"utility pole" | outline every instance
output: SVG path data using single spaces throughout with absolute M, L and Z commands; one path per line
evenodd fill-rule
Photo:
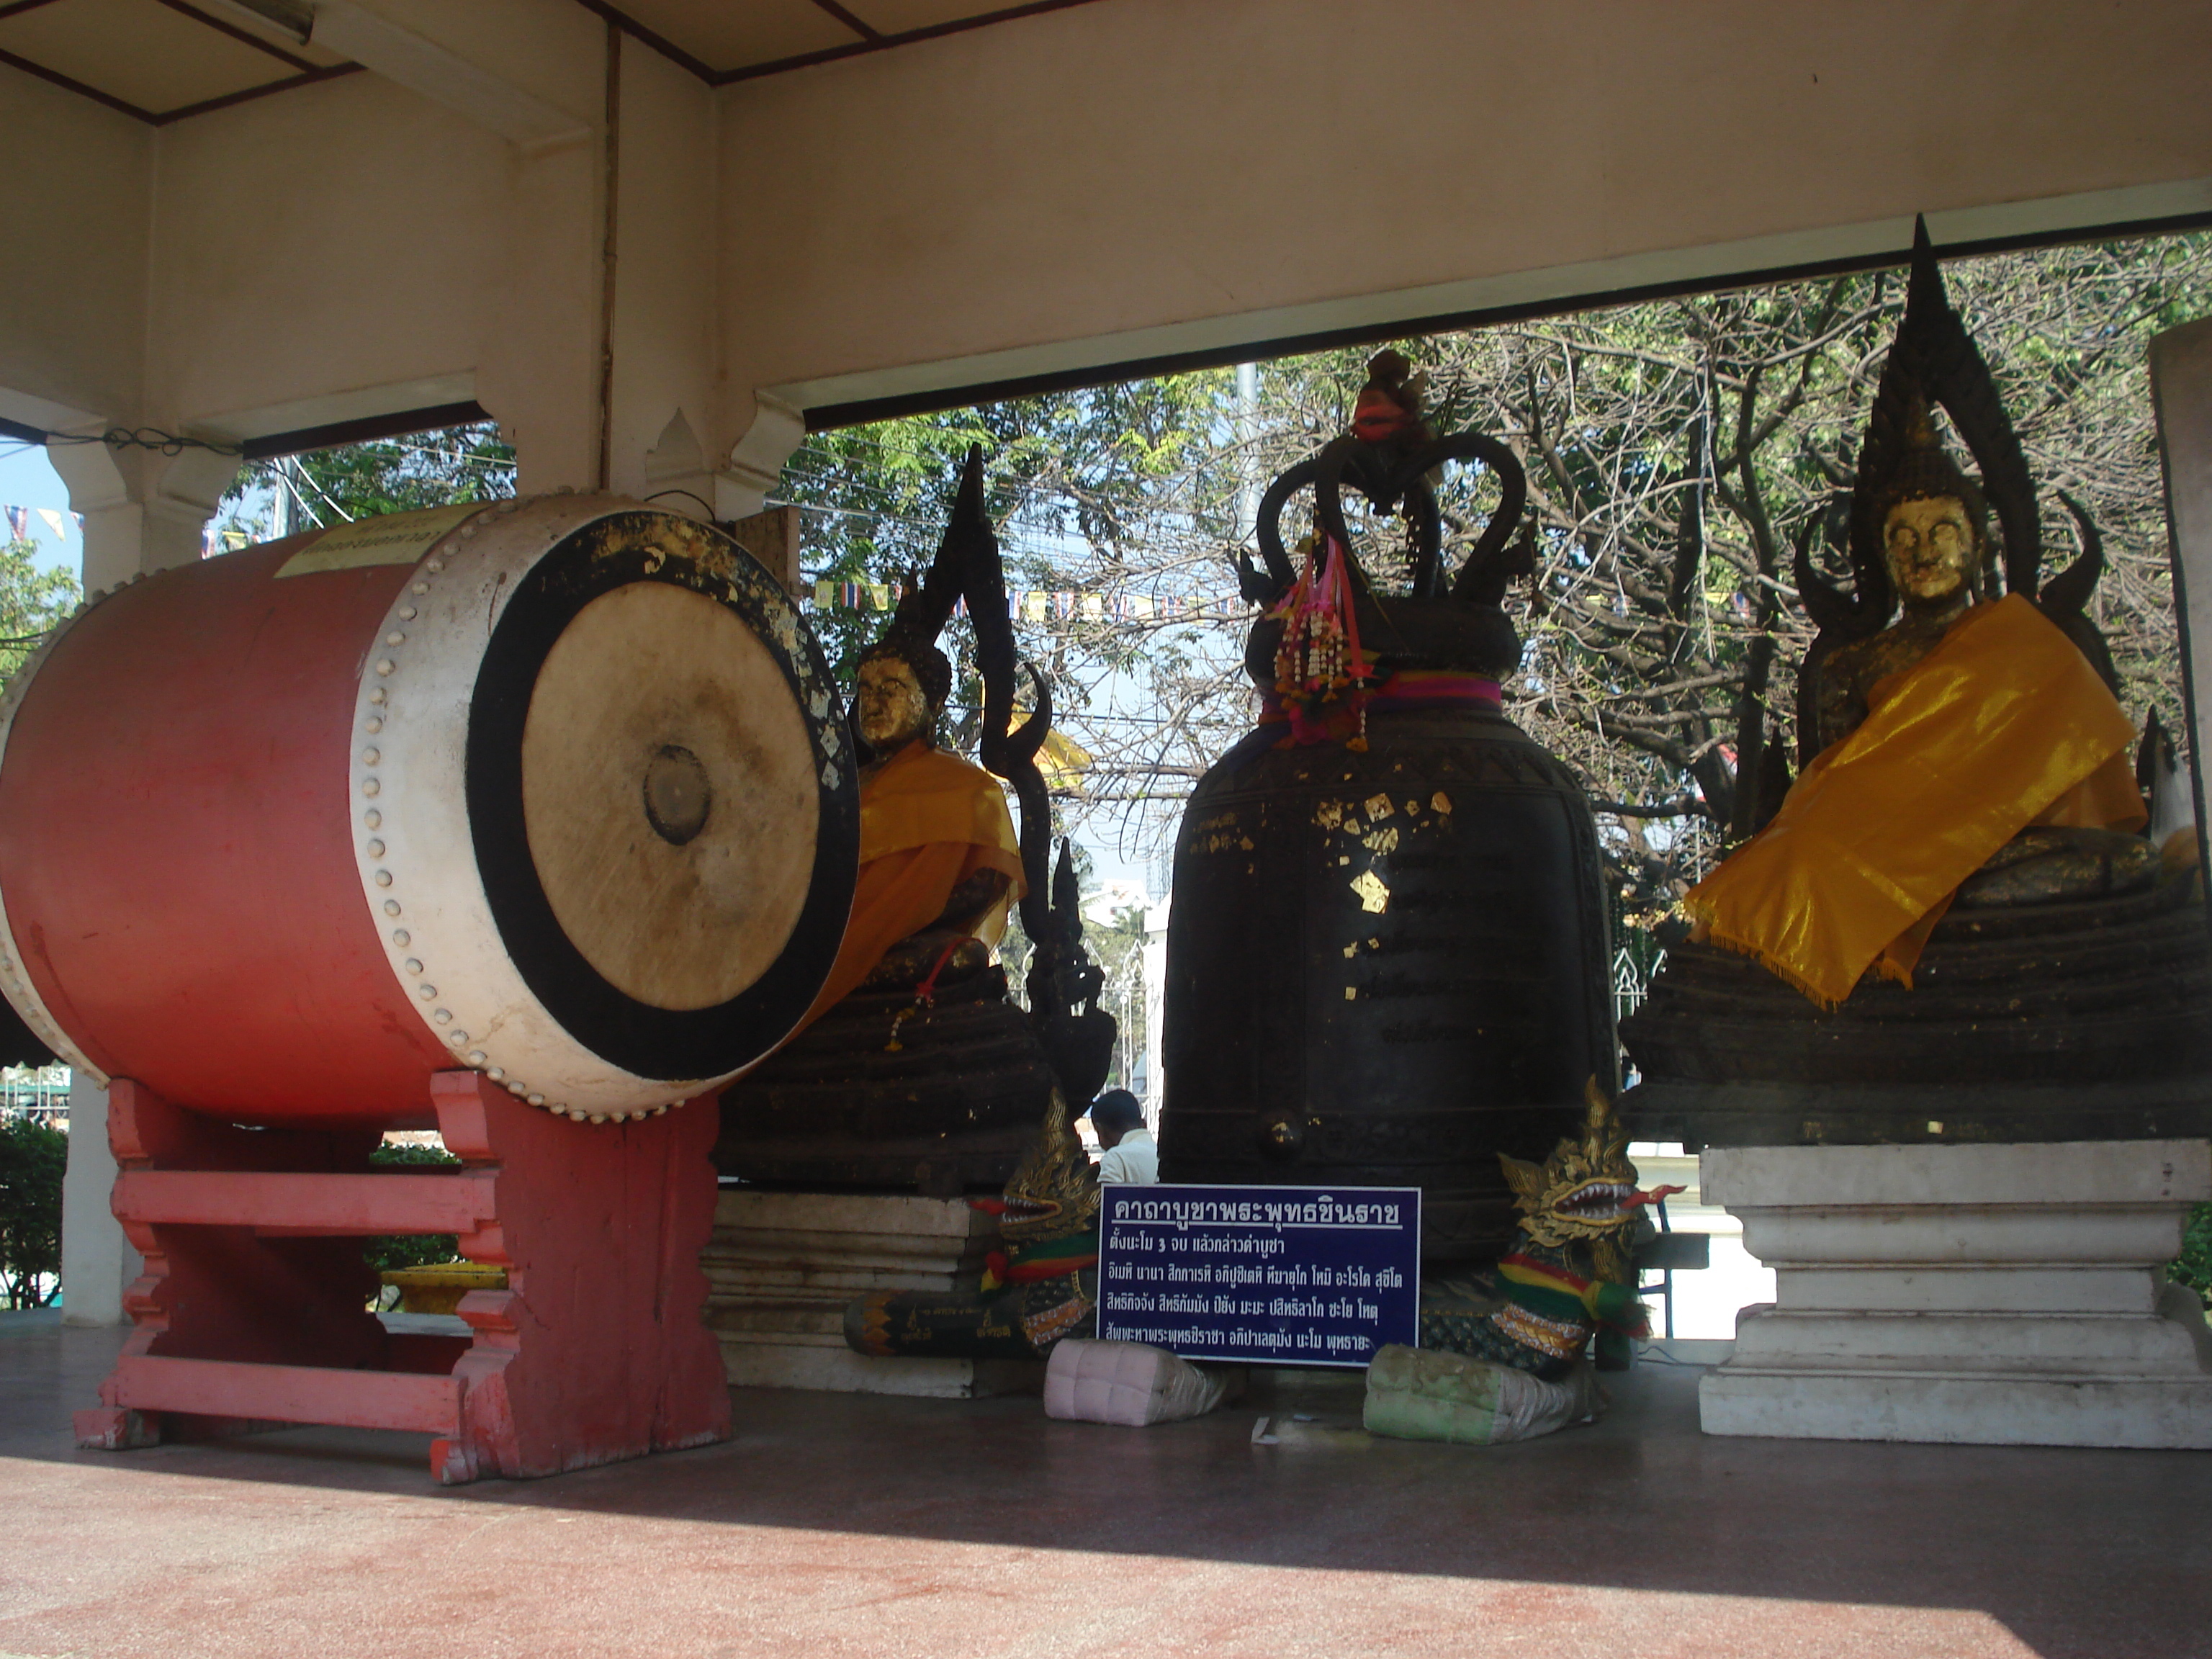
M 1256 363 L 1242 363 L 1236 367 L 1237 406 L 1233 426 L 1238 443 L 1240 483 L 1237 497 L 1237 526 L 1240 540 L 1255 534 L 1261 492 L 1253 447 L 1256 435 L 1257 376 Z
M 269 540 L 281 540 L 292 533 L 291 498 L 285 471 L 289 465 L 289 458 L 280 458 L 274 461 Z

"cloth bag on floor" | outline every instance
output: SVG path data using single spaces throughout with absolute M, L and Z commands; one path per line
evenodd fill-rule
M 1389 1345 L 1378 1349 L 1369 1370 L 1363 1423 L 1369 1432 L 1389 1437 L 1468 1444 L 1490 1444 L 1540 1437 L 1575 1422 L 1592 1420 L 1602 1413 L 1603 1400 L 1587 1357 L 1561 1382 L 1549 1383 L 1516 1368 L 1444 1351 Z
M 1205 1370 L 1159 1347 L 1126 1341 L 1070 1338 L 1055 1344 L 1049 1358 L 1043 1394 L 1046 1413 L 1051 1418 L 1136 1426 L 1192 1419 L 1209 1412 L 1230 1397 L 1235 1374 Z

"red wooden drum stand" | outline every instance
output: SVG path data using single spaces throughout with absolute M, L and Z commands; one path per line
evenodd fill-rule
M 246 1130 L 181 1108 L 124 1079 L 110 1085 L 110 1133 L 119 1167 L 113 1206 L 147 1269 L 125 1296 L 136 1327 L 94 1408 L 75 1414 L 79 1444 L 112 1450 L 266 1424 L 310 1423 L 428 1432 L 433 1474 L 450 1485 L 486 1475 L 535 1476 L 726 1438 L 731 1409 L 718 1343 L 702 1322 L 707 1285 L 697 1259 L 709 1236 L 718 1184 L 709 1158 L 717 1121 L 711 1100 L 607 1130 L 588 1159 L 568 1157 L 568 1127 L 467 1070 L 435 1075 L 430 1095 L 446 1146 L 464 1160 L 458 1171 L 369 1172 L 376 1131 Z M 364 1305 L 376 1282 L 360 1255 L 362 1236 L 457 1232 L 464 1256 L 507 1269 L 507 1289 L 471 1291 L 458 1308 L 472 1336 L 392 1335 Z
M 789 594 L 736 544 L 708 526 L 617 496 L 554 495 L 373 519 L 168 570 L 94 600 L 40 650 L 0 697 L 0 993 L 80 1075 L 109 1086 L 115 1212 L 148 1263 L 127 1301 L 137 1327 L 80 1437 L 110 1449 L 228 1423 L 314 1422 L 428 1431 L 440 1479 L 541 1474 L 723 1436 L 728 1412 L 716 1345 L 702 1323 L 719 1087 L 769 1054 L 812 1002 L 836 953 L 854 884 L 859 816 L 854 766 L 835 680 Z M 471 1337 L 394 1336 L 368 1311 L 363 1236 L 455 1233 L 468 1258 L 507 1267 L 509 1288 L 463 1299 Z M 434 1126 L 464 1166 L 444 1173 L 374 1171 L 368 1158 L 385 1130 Z

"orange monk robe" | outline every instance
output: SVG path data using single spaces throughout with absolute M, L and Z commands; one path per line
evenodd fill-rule
M 2014 595 L 1967 611 L 1921 662 L 1874 685 L 1866 721 L 1808 764 L 1771 822 L 1684 898 L 1700 939 L 1749 955 L 1825 1007 L 1841 1005 L 1870 965 L 1908 987 L 1922 947 L 1961 882 L 2030 824 L 2136 830 L 2147 817 L 2126 760 L 2134 727 L 2081 651 L 2024 597 Z
M 1010 892 L 981 917 L 967 921 L 969 933 L 992 945 L 1001 936 L 1011 904 L 1026 891 L 1017 838 L 999 780 L 980 768 L 917 741 L 896 756 L 861 787 L 859 875 L 850 917 L 832 971 L 800 1029 L 854 990 L 895 944 L 939 920 L 958 884 L 981 870 L 997 870 L 1012 878 Z

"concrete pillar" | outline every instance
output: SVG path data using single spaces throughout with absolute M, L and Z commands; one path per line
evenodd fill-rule
M 2212 318 L 2167 331 L 2155 337 L 2149 350 L 2153 391 L 2164 465 L 2172 568 L 2182 641 L 2185 684 L 2190 706 L 2189 736 L 2200 835 L 2207 823 L 2204 799 L 2205 767 L 2212 759 Z
M 768 495 L 777 488 L 784 465 L 805 440 L 803 412 L 764 392 L 754 392 L 752 418 L 716 475 L 715 496 L 720 518 L 744 517 L 760 511 Z
M 71 508 L 84 516 L 83 584 L 88 591 L 107 588 L 140 574 L 191 562 L 201 556 L 204 528 L 242 465 L 236 455 L 204 448 L 187 448 L 174 457 L 139 447 L 112 448 L 104 444 L 50 445 L 49 459 L 70 491 Z
M 2202 1449 L 2212 1446 L 2212 1335 L 2195 1291 L 2165 1282 L 2162 1266 L 2179 1254 L 2190 1206 L 2212 1197 L 2212 1146 L 2200 1139 L 1939 1146 L 1798 1146 L 1708 1149 L 1700 1158 L 1701 1195 L 1742 1220 L 1745 1248 L 1777 1271 L 1776 1302 L 1742 1311 L 1731 1358 L 1700 1382 L 1700 1422 L 1708 1434 L 1908 1442 Z
M 488 332 L 477 373 L 478 400 L 500 422 L 502 435 L 516 448 L 518 491 L 524 494 L 595 488 L 598 481 L 600 301 L 598 210 L 600 147 L 587 137 L 545 151 L 514 155 L 501 326 Z
M 1172 895 L 1150 904 L 1146 909 L 1146 934 L 1142 950 L 1142 993 L 1145 1012 L 1145 1072 L 1146 1088 L 1144 1103 L 1147 1129 L 1157 1135 L 1165 1093 L 1162 1043 L 1164 1024 L 1164 994 L 1167 931 Z
M 123 1292 L 143 1271 L 143 1260 L 128 1241 L 111 1207 L 111 1193 L 117 1170 L 106 1130 L 107 1099 L 106 1090 L 82 1075 L 73 1075 L 70 1091 L 70 1135 L 64 1189 L 62 1265 L 64 1324 L 106 1327 L 124 1322 Z

